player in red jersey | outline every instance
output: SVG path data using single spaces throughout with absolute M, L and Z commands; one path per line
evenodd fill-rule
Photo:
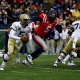
M 43 22 L 43 20 L 42 20 L 42 22 L 40 22 L 40 24 L 38 26 L 34 31 L 33 35 L 32 35 L 33 40 L 38 45 L 38 48 L 33 52 L 30 55 L 27 56 L 27 59 L 23 61 L 24 64 L 27 65 L 27 60 L 29 63 L 33 64 L 32 60 L 36 58 L 43 52 L 47 49 L 47 46 L 44 40 L 43 40 L 50 31 L 53 30 L 55 26 L 55 29 L 59 32 L 61 33 L 62 32 L 62 27 L 61 26 L 56 25 L 56 14 L 53 11 L 51 11 L 48 13 L 48 16 L 47 16 L 49 21 L 45 23 L 45 22 Z M 41 18 L 41 17 L 40 17 Z M 43 18 L 42 19 L 43 19 Z

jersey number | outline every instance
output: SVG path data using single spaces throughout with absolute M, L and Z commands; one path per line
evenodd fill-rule
M 19 37 L 22 36 L 26 35 L 25 34 L 25 32 L 21 31 L 20 30 Z
M 48 33 L 51 28 L 51 26 L 47 26 L 47 27 L 44 32 L 47 33 Z
M 75 23 L 77 24 L 72 25 L 76 27 L 75 29 L 80 29 L 79 23 Z

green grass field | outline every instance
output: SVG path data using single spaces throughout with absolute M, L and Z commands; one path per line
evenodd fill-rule
M 57 59 L 57 55 L 42 55 L 33 61 L 34 64 L 32 65 L 28 68 L 22 64 L 22 60 L 26 59 L 25 58 L 25 56 L 23 55 L 21 55 L 21 63 L 17 65 L 11 64 L 14 62 L 15 58 L 14 59 L 9 61 L 6 66 L 4 71 L 0 71 L 0 80 L 80 80 L 80 59 L 76 58 L 78 59 L 75 59 L 75 63 L 79 66 L 70 66 L 64 65 L 60 63 L 58 66 L 59 67 L 54 67 L 52 66 L 54 61 Z M 0 64 L 2 60 L 3 59 L 0 59 Z

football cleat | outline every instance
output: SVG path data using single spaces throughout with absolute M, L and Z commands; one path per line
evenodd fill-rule
M 78 66 L 76 64 L 68 62 L 68 64 L 66 65 L 71 66 Z
M 30 66 L 27 60 L 24 60 L 23 63 L 26 67 L 30 67 Z
M 0 71 L 4 71 L 4 68 L 2 67 L 0 67 Z
M 58 62 L 57 59 L 53 65 L 55 67 L 59 66 L 58 65 Z
M 53 66 L 56 67 L 57 67 L 57 63 L 54 63 Z
M 33 56 L 29 55 L 27 57 L 29 63 L 32 64 L 33 64 L 32 57 Z

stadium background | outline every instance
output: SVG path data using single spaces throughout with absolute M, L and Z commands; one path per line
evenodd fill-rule
M 6 30 L 0 30 L 0 50 L 3 50 L 4 49 L 5 39 L 5 31 L 8 31 Z

